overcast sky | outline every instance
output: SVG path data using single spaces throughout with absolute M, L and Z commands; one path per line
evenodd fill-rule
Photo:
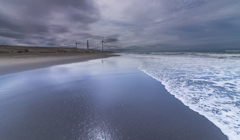
M 240 0 L 0 0 L 0 44 L 5 45 L 51 46 L 75 47 L 75 39 L 79 44 L 79 48 L 86 48 L 86 43 L 89 39 L 90 48 L 100 49 L 100 43 L 102 35 L 107 43 L 105 49 L 113 50 L 136 51 L 216 51 L 223 50 L 240 49 Z

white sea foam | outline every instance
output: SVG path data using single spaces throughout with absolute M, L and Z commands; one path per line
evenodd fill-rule
M 227 135 L 230 140 L 240 140 L 240 54 L 220 53 L 152 53 L 150 54 L 125 54 L 124 56 L 138 58 L 142 63 L 139 69 L 145 73 L 161 82 L 170 93 L 191 109 L 206 117 L 208 119 L 221 129 L 224 134 Z

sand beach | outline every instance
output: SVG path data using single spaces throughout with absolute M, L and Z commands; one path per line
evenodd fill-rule
M 240 140 L 240 23 L 240 0 L 180 0 L 176 1 L 160 0 L 125 0 L 120 1 L 104 0 L 0 0 L 0 7 L 0 140 Z
M 69 61 L 64 64 L 52 66 L 45 66 L 39 69 L 32 70 L 15 73 L 0 76 L 0 125 L 0 140 L 16 139 L 21 140 L 32 139 L 39 140 L 44 139 L 61 140 L 89 140 L 87 139 L 98 140 L 102 139 L 109 140 L 148 140 L 146 139 L 157 140 L 161 139 L 168 140 L 227 140 L 228 138 L 222 133 L 220 129 L 204 117 L 191 110 L 176 98 L 167 92 L 163 85 L 159 82 L 137 69 L 140 64 L 137 60 L 118 56 L 106 58 L 106 54 L 98 54 L 96 58 L 101 58 L 78 63 L 76 59 L 70 59 L 75 61 Z M 91 59 L 94 57 L 83 56 L 84 60 Z M 45 61 L 39 63 L 47 63 L 50 61 Z M 23 66 L 27 64 L 19 64 Z
M 7 46 L 1 45 L 0 48 L 0 75 L 10 74 L 12 73 L 35 69 L 40 68 L 48 67 L 50 66 L 64 64 L 78 62 L 94 59 L 101 58 L 106 58 L 114 55 L 111 54 L 112 52 L 107 51 L 89 50 L 73 48 L 65 48 L 47 47 L 43 47 L 15 46 Z

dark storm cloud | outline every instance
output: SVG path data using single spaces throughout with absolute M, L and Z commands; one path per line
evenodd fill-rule
M 102 39 L 102 36 L 92 34 L 88 33 L 79 33 L 74 35 L 77 36 L 79 38 L 89 39 L 100 40 Z
M 69 32 L 68 27 L 63 26 L 59 26 L 55 25 L 56 26 L 51 26 L 50 30 L 54 33 L 64 33 Z
M 10 17 L 2 16 L 2 14 L 1 13 L 0 22 L 0 28 L 3 29 L 7 29 L 11 31 L 22 33 L 45 33 L 49 32 L 49 26 L 43 20 L 41 21 L 35 17 L 31 17 L 33 18 L 30 20 L 25 19 L 25 15 L 21 15 L 18 17 Z
M 141 39 L 141 43 L 132 46 L 136 47 L 126 47 L 126 49 L 147 50 L 147 49 L 155 51 L 164 50 L 169 51 L 173 50 L 178 51 L 198 51 L 202 50 L 207 51 L 230 49 L 240 49 L 238 38 L 240 37 L 240 22 L 238 13 L 240 13 L 237 5 L 240 5 L 238 1 L 231 1 L 231 3 L 227 3 L 223 1 L 211 1 L 213 2 L 205 1 L 185 1 L 179 1 L 175 4 L 170 1 L 165 1 L 164 7 L 167 7 L 166 11 L 164 16 L 159 16 L 155 21 L 157 22 L 154 24 L 144 24 L 142 25 L 138 24 L 142 34 L 138 35 L 139 32 L 136 31 L 132 32 L 136 36 Z M 162 44 L 170 44 L 164 47 Z M 134 38 L 135 40 L 138 38 Z
M 91 48 L 101 49 L 101 44 L 102 36 L 107 44 L 104 49 L 116 50 L 133 51 L 202 51 L 232 49 L 240 49 L 240 15 L 240 4 L 239 0 L 232 0 L 228 1 L 224 0 L 179 0 L 177 1 L 165 0 L 77 0 L 1 0 L 0 5 L 0 42 L 11 45 L 22 44 L 28 44 L 42 46 L 66 46 L 75 47 L 75 41 L 81 42 L 80 47 L 85 48 L 87 39 L 89 41 Z
M 112 42 L 117 42 L 119 40 L 116 38 L 108 38 L 104 40 L 106 41 L 105 42 L 109 43 Z
M 0 36 L 15 39 L 20 39 L 26 40 L 30 38 L 35 39 L 39 39 L 34 42 L 41 42 L 43 46 L 44 44 L 45 37 L 49 37 L 58 38 L 62 34 L 72 32 L 75 28 L 79 28 L 80 30 L 79 32 L 89 29 L 89 25 L 96 22 L 100 19 L 100 13 L 96 5 L 92 0 L 66 0 L 68 1 L 60 0 L 42 0 L 38 1 L 34 0 L 2 0 L 0 3 Z M 50 45 L 50 44 L 58 46 L 60 44 L 56 42 L 49 43 L 46 39 L 46 45 Z M 41 36 L 41 37 L 36 38 L 36 35 Z M 68 37 L 72 37 L 71 33 Z M 27 41 L 23 41 L 19 43 L 25 42 L 29 42 Z
M 240 25 L 237 23 L 240 23 L 240 20 L 236 18 L 225 18 L 227 19 L 221 18 L 223 19 L 211 20 L 204 22 L 204 24 L 200 23 L 194 23 L 196 24 L 186 22 L 185 24 L 181 25 L 175 25 L 174 24 L 175 28 L 171 28 L 171 30 L 164 30 L 164 33 L 171 35 L 177 35 L 180 40 L 181 38 L 179 45 L 181 45 L 181 41 L 184 41 L 186 46 L 187 45 L 191 46 L 193 49 L 195 45 L 198 46 L 201 44 L 208 44 L 210 47 L 215 48 L 219 48 L 213 44 L 224 43 L 229 43 L 229 45 L 234 45 L 234 41 L 236 43 L 240 41 L 234 40 L 239 37 L 240 37 Z M 202 45 L 205 46 L 207 45 Z
M 3 2 L 10 4 L 9 8 L 18 8 L 19 12 L 25 14 L 24 17 L 20 17 L 22 18 L 31 20 L 31 18 L 36 18 L 36 19 L 40 18 L 44 18 L 44 19 L 50 15 L 55 13 L 60 14 L 63 16 L 69 17 L 76 21 L 82 22 L 83 23 L 87 23 L 95 21 L 98 17 L 95 16 L 98 15 L 98 11 L 95 6 L 92 0 L 66 0 L 68 1 L 60 0 L 43 0 L 39 1 L 35 0 L 3 0 Z M 74 17 L 76 18 L 71 18 Z
M 10 38 L 14 38 L 21 39 L 25 37 L 25 35 L 20 33 L 8 31 L 9 30 L 0 30 L 0 36 Z

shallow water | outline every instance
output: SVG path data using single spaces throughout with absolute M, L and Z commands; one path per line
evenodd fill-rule
M 203 53 L 195 52 L 183 53 L 170 52 L 168 53 L 160 53 L 138 54 L 129 54 L 124 56 L 135 58 L 142 62 L 139 69 L 162 83 L 170 93 L 180 100 L 186 105 L 190 107 L 193 110 L 199 113 L 207 118 L 220 128 L 231 140 L 240 140 L 240 53 Z
M 92 60 L 85 62 L 62 65 L 41 69 L 12 74 L 0 77 L 0 140 L 14 139 L 21 140 L 31 139 L 38 140 L 46 139 L 61 140 L 83 140 L 88 139 L 99 140 L 103 139 L 107 140 L 128 139 L 190 139 L 200 140 L 205 139 L 227 139 L 220 131 L 219 129 L 205 119 L 205 118 L 190 110 L 179 101 L 170 95 L 161 84 L 137 69 L 141 63 L 137 59 L 122 57 L 110 57 L 112 58 Z

